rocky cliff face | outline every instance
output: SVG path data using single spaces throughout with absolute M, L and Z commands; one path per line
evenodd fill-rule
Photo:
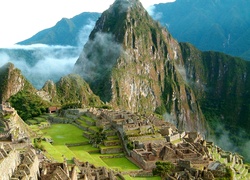
M 190 44 L 182 43 L 181 46 L 187 77 L 190 83 L 190 85 L 194 90 L 197 98 L 201 105 L 201 107 L 206 116 L 206 118 L 215 130 L 215 126 L 220 123 L 225 124 L 228 129 L 233 129 L 233 134 L 238 135 L 238 129 L 242 128 L 247 131 L 250 127 L 250 115 L 249 111 L 250 107 L 249 103 L 250 99 L 250 80 L 249 76 L 250 72 L 250 62 L 237 58 L 232 57 L 221 53 L 213 52 L 202 52 L 198 50 Z M 217 123 L 215 121 L 217 119 Z
M 160 113 L 168 113 L 170 118 L 174 121 L 180 129 L 195 130 L 204 132 L 205 127 L 204 118 L 196 99 L 192 90 L 185 82 L 185 71 L 180 47 L 177 41 L 163 28 L 151 18 L 138 0 L 116 0 L 114 4 L 106 11 L 102 15 L 97 22 L 95 27 L 90 36 L 89 40 L 85 46 L 80 58 L 76 62 L 74 71 L 84 77 L 90 85 L 95 94 L 100 96 L 102 100 L 110 102 L 115 107 L 141 113 L 151 113 L 156 111 Z
M 0 102 L 4 102 L 14 95 L 20 91 L 25 89 L 29 89 L 31 91 L 35 91 L 35 90 L 32 86 L 21 73 L 21 72 L 19 69 L 15 68 L 13 64 L 12 63 L 8 63 L 6 64 L 0 68 Z

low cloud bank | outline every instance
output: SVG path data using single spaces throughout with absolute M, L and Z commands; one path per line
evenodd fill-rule
M 42 88 L 42 87 L 47 80 L 52 80 L 56 82 L 63 76 L 68 74 L 72 72 L 73 67 L 79 55 L 78 49 L 73 47 L 50 46 L 44 45 L 36 45 L 22 46 L 18 45 L 14 46 L 7 51 L 3 50 L 0 53 L 0 67 L 9 62 L 13 63 L 17 68 L 21 70 L 23 75 L 38 89 Z
M 150 16 L 155 20 L 160 20 L 161 19 L 163 14 L 160 12 L 156 12 L 155 10 L 155 6 L 153 5 L 151 6 L 150 6 L 146 9 Z
M 81 55 L 74 68 L 74 72 L 81 75 L 87 82 L 91 82 L 95 80 L 103 77 L 114 65 L 117 61 L 117 59 L 119 56 L 123 51 L 122 45 L 121 45 L 115 41 L 113 35 L 108 33 L 96 33 L 94 39 L 90 41 L 87 42 L 87 46 L 85 46 L 84 50 Z
M 83 26 L 77 35 L 78 37 L 78 46 L 76 47 L 69 46 L 51 45 L 42 44 L 22 45 L 15 45 L 7 47 L 0 49 L 0 67 L 9 62 L 13 63 L 17 68 L 21 70 L 23 75 L 32 83 L 35 88 L 41 89 L 47 80 L 52 80 L 56 83 L 61 77 L 73 72 L 73 68 L 76 61 L 80 55 L 84 45 L 87 41 L 90 33 L 95 25 L 94 21 L 89 20 L 89 23 Z
M 240 153 L 238 154 L 243 155 L 245 161 L 250 162 L 250 140 L 248 134 L 243 130 L 236 130 L 238 131 L 237 140 L 235 141 L 232 140 L 232 134 L 226 129 L 224 125 L 221 124 L 216 127 L 215 132 L 217 134 L 216 138 L 215 136 L 212 136 L 208 139 L 211 140 L 217 145 L 221 148 L 226 151 L 235 152 Z

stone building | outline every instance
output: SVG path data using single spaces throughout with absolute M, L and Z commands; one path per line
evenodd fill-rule
M 55 179 L 66 180 L 70 180 L 71 178 L 69 176 L 69 171 L 66 163 L 52 163 L 44 162 L 42 163 L 41 164 L 41 180 Z
M 24 179 L 30 179 L 37 180 L 39 176 L 39 163 L 38 159 L 34 150 L 29 148 L 28 149 L 24 149 L 24 152 L 21 152 L 12 148 L 11 144 L 7 143 L 0 145 L 0 168 L 1 180 L 5 180 Z

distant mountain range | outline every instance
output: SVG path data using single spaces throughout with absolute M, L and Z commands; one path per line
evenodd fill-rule
M 84 12 L 70 19 L 66 18 L 62 18 L 56 25 L 50 28 L 41 31 L 36 34 L 30 38 L 26 40 L 16 43 L 21 45 L 42 44 L 52 45 L 73 46 L 78 46 L 80 42 L 79 41 L 79 36 L 86 31 L 89 33 L 91 30 L 85 28 L 89 28 L 93 27 L 96 21 L 100 15 L 100 13 L 99 13 Z M 88 33 L 85 38 L 87 41 L 88 37 Z
M 226 53 L 234 56 L 238 56 L 250 61 L 250 2 L 247 0 L 211 0 L 207 1 L 201 0 L 176 0 L 175 2 L 158 4 L 154 6 L 153 18 L 157 20 L 170 31 L 171 34 L 180 42 L 188 42 L 194 45 L 201 50 L 206 51 L 212 50 Z M 83 26 L 88 24 L 92 21 L 95 22 L 100 17 L 100 13 L 82 13 L 70 19 L 64 18 L 53 27 L 42 31 L 24 41 L 17 43 L 24 45 L 38 43 L 53 45 L 70 45 L 75 46 L 79 43 L 78 39 L 75 35 L 79 33 Z
M 210 50 L 222 52 L 235 56 L 241 57 L 250 61 L 250 0 L 176 0 L 175 2 L 155 5 L 154 13 L 154 17 L 162 23 L 179 42 L 189 42 L 193 44 L 198 48 L 206 51 Z

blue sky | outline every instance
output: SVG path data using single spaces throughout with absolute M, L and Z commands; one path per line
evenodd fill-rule
M 0 32 L 0 47 L 10 46 L 18 42 L 29 38 L 33 35 L 42 30 L 54 26 L 62 17 L 71 18 L 74 16 L 83 12 L 102 12 L 108 8 L 115 1 L 113 0 L 62 0 L 5 0 L 0 2 L 0 21 L 1 25 Z M 144 7 L 147 8 L 152 5 L 155 4 L 167 2 L 172 2 L 175 0 L 141 0 Z

